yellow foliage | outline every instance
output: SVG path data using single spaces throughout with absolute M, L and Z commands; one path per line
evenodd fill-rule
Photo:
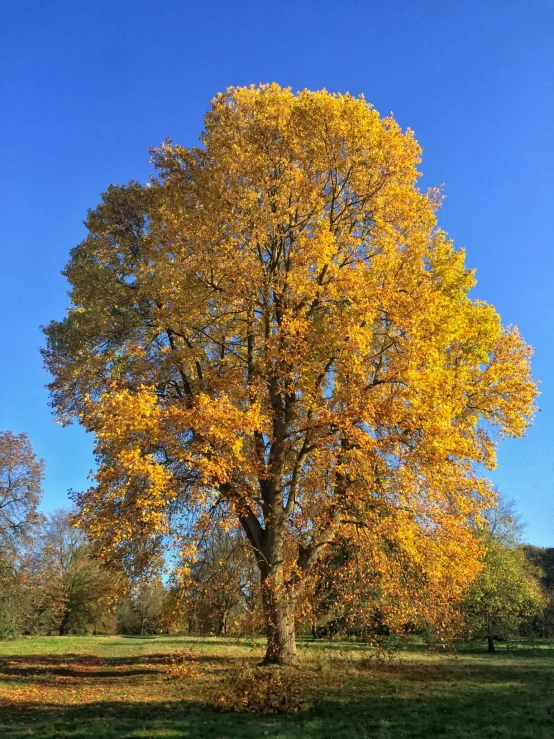
M 360 531 L 390 603 L 412 601 L 403 585 L 403 564 L 426 570 L 426 588 L 454 599 L 479 570 L 479 548 L 467 523 L 495 500 L 482 468 L 494 469 L 498 435 L 521 436 L 533 417 L 536 388 L 530 376 L 530 352 L 515 328 L 504 329 L 494 308 L 468 296 L 476 278 L 435 220 L 440 196 L 417 189 L 421 151 L 411 131 L 403 132 L 393 119 L 381 117 L 364 99 L 322 91 L 293 93 L 274 84 L 230 89 L 213 99 L 199 147 L 185 148 L 168 141 L 152 152 L 157 174 L 148 185 L 111 186 L 87 221 L 89 235 L 73 252 L 65 272 L 72 286 L 69 316 L 47 327 L 46 363 L 53 375 L 52 397 L 62 423 L 76 418 L 95 435 L 99 466 L 92 489 L 80 495 L 80 521 L 107 549 L 121 553 L 139 539 L 174 534 L 179 541 L 195 522 L 198 534 L 210 523 L 210 511 L 241 524 L 254 550 L 266 587 L 266 615 L 281 602 L 294 603 L 332 542 Z M 268 620 L 278 631 L 284 622 L 275 612 Z

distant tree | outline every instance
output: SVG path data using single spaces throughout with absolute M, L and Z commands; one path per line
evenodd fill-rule
M 124 585 L 122 573 L 104 564 L 101 559 L 96 558 L 84 533 L 73 524 L 71 512 L 65 509 L 60 509 L 51 514 L 42 534 L 40 553 L 44 569 L 49 571 L 49 578 L 63 603 L 63 608 L 58 628 L 59 634 L 76 633 L 101 629 L 104 615 L 109 612 L 116 599 L 122 593 Z
M 43 519 L 38 510 L 38 506 L 42 492 L 41 485 L 44 475 L 44 462 L 37 459 L 30 442 L 26 434 L 16 434 L 6 431 L 0 431 L 0 636 L 15 634 L 20 630 L 21 622 L 22 563 Z
M 194 551 L 194 555 L 190 561 L 183 560 L 179 569 L 180 577 L 176 579 L 175 586 L 180 595 L 178 599 L 179 607 L 188 619 L 189 629 L 220 635 L 249 631 L 257 625 L 263 628 L 263 620 L 261 610 L 261 596 L 255 560 L 248 540 L 240 530 L 234 529 L 227 531 L 214 525 Z
M 42 518 L 37 509 L 42 493 L 41 484 L 44 477 L 44 461 L 37 459 L 26 433 L 16 434 L 6 431 L 0 431 L 0 557 L 10 557 L 17 548 L 27 540 Z
M 65 609 L 65 601 L 63 591 L 60 586 L 59 575 L 57 568 L 52 567 L 48 558 L 44 556 L 42 532 L 29 546 L 20 562 L 17 573 L 17 584 L 16 601 L 17 607 L 15 625 L 18 633 L 27 634 L 59 634 L 59 628 Z
M 163 630 L 165 623 L 164 619 L 166 606 L 167 590 L 159 578 L 149 580 L 141 578 L 130 586 L 126 595 L 119 600 L 116 613 L 117 617 L 118 631 L 127 634 L 145 634 L 156 633 Z
M 494 638 L 507 638 L 517 634 L 522 625 L 537 616 L 545 608 L 545 600 L 540 583 L 540 570 L 529 562 L 520 541 L 521 526 L 510 504 L 501 504 L 486 514 L 484 525 L 480 527 L 479 535 L 486 549 L 483 569 L 473 584 L 463 604 L 463 610 L 470 635 L 475 638 L 486 638 L 489 652 L 495 652 Z
M 70 633 L 82 633 L 109 628 L 110 613 L 117 598 L 123 591 L 124 581 L 122 573 L 104 565 L 102 561 L 94 557 L 85 535 L 74 527 L 68 510 L 62 509 L 52 513 L 44 522 L 18 563 L 13 592 L 13 623 L 16 630 L 22 633 L 53 633 L 62 635 Z
M 546 599 L 546 604 L 543 612 L 537 615 L 533 621 L 525 626 L 525 633 L 543 638 L 549 638 L 554 636 L 554 548 L 540 547 L 529 545 L 524 545 L 524 551 L 526 556 L 530 563 L 539 569 L 541 573 L 541 581 Z

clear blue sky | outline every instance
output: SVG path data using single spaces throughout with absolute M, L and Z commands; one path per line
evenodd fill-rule
M 39 350 L 43 340 L 38 326 L 63 316 L 67 303 L 65 280 L 60 275 L 70 248 L 84 237 L 83 218 L 109 184 L 148 178 L 148 149 L 168 136 L 185 145 L 195 144 L 211 97 L 228 86 L 275 81 L 284 86 L 361 93 L 382 113 L 392 112 L 403 127 L 412 127 L 424 149 L 423 186 L 444 182 L 447 198 L 439 221 L 459 246 L 466 247 L 469 266 L 477 268 L 478 285 L 473 294 L 496 305 L 505 323 L 516 323 L 536 351 L 533 371 L 542 382 L 541 413 L 525 439 L 502 442 L 494 480 L 506 495 L 514 498 L 527 525 L 526 538 L 533 544 L 554 546 L 554 91 L 554 0 L 340 0 L 191 2 L 170 0 L 0 0 L 0 333 L 0 428 L 28 432 L 38 454 L 47 461 L 44 510 L 67 504 L 66 489 L 82 489 L 93 462 L 91 441 L 79 428 L 56 426 L 50 414 Z

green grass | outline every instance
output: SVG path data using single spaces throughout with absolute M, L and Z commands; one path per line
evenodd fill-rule
M 216 712 L 206 703 L 206 696 L 234 664 L 255 664 L 264 652 L 261 641 L 166 637 L 46 637 L 0 642 L 0 737 L 141 739 L 227 738 L 256 739 L 264 737 L 299 739 L 334 739 L 368 737 L 379 739 L 435 738 L 464 739 L 482 738 L 551 739 L 554 735 L 554 644 L 527 645 L 514 649 L 504 646 L 494 655 L 468 650 L 437 654 L 414 644 L 387 663 L 373 663 L 363 658 L 369 653 L 361 644 L 301 642 L 301 670 L 314 708 L 300 714 L 273 716 Z M 186 649 L 194 665 L 194 675 L 176 680 L 168 679 L 167 654 L 178 649 Z

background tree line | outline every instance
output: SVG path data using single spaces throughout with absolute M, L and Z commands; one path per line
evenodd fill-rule
M 222 635 L 239 635 L 263 633 L 262 601 L 255 559 L 246 536 L 238 530 L 214 525 L 189 557 L 184 551 L 172 574 L 162 579 L 164 557 L 148 562 L 137 555 L 132 569 L 123 562 L 107 562 L 96 553 L 93 543 L 73 524 L 70 510 L 60 509 L 46 516 L 38 512 L 44 466 L 36 457 L 26 436 L 2 432 L 0 436 L 0 637 L 8 637 L 24 634 L 66 634 L 105 633 L 144 634 L 168 631 Z M 544 638 L 554 636 L 554 549 L 522 545 L 521 526 L 511 505 L 502 502 L 479 523 L 478 534 L 486 547 L 482 571 L 457 605 L 449 628 L 456 637 L 486 639 L 493 650 L 495 639 L 519 636 Z M 309 608 L 298 614 L 298 630 L 321 637 L 345 634 L 371 638 L 391 632 L 381 612 L 379 587 L 371 592 L 358 586 L 355 573 L 359 572 L 359 549 L 351 540 L 340 542 L 324 562 L 312 592 Z M 418 623 L 406 623 L 403 632 L 427 632 L 424 618 Z M 422 585 L 412 582 L 415 593 Z

